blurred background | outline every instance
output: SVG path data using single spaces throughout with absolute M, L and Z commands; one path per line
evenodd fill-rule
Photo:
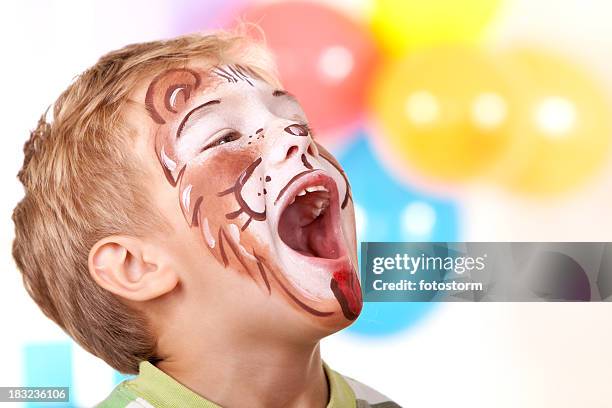
M 360 241 L 609 241 L 612 236 L 612 161 L 610 156 L 612 96 L 612 3 L 606 0 L 408 0 L 249 1 L 243 0 L 30 1 L 3 2 L 0 6 L 2 96 L 1 179 L 0 311 L 2 316 L 0 386 L 72 386 L 72 407 L 89 407 L 103 399 L 123 376 L 81 349 L 39 311 L 24 290 L 10 254 L 13 226 L 9 216 L 23 192 L 15 176 L 22 163 L 21 148 L 38 118 L 72 79 L 106 52 L 133 43 L 233 25 L 240 19 L 259 23 L 277 59 L 284 86 L 301 100 L 320 141 L 333 151 L 346 169 L 353 187 Z M 324 358 L 333 368 L 370 385 L 407 407 L 612 407 L 612 388 L 608 386 L 612 361 L 612 310 L 608 304 L 494 304 L 368 303 L 356 325 L 323 341 Z

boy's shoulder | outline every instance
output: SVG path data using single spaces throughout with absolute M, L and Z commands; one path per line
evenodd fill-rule
M 103 401 L 96 406 L 96 408 L 155 408 L 152 404 L 140 396 L 133 390 L 129 388 L 128 381 L 124 381 L 115 387 L 111 394 Z
M 397 404 L 384 395 L 370 387 L 352 378 L 343 375 L 331 369 L 324 363 L 324 367 L 330 384 L 330 389 L 332 397 L 328 408 L 344 407 L 367 408 L 402 408 Z M 342 397 L 346 394 L 346 398 Z
M 397 404 L 384 395 L 370 387 L 351 378 L 346 376 L 342 376 L 353 391 L 355 395 L 356 408 L 402 408 Z

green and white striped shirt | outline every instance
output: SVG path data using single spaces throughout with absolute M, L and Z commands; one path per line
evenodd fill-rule
M 139 367 L 139 375 L 133 379 L 120 383 L 106 399 L 97 406 L 97 408 L 222 408 L 216 404 L 205 399 L 181 384 L 147 361 L 142 361 Z M 401 407 L 381 394 L 354 380 L 343 376 L 332 370 L 325 364 L 323 364 L 330 388 L 330 398 L 327 408 L 396 408 Z

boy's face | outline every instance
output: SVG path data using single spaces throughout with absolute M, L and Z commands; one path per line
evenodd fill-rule
M 313 140 L 304 112 L 293 96 L 272 86 L 247 67 L 230 65 L 207 70 L 192 68 L 170 69 L 156 76 L 147 87 L 145 102 L 154 139 L 156 157 L 169 185 L 173 188 L 184 219 L 184 226 L 198 242 L 198 255 L 217 265 L 204 272 L 226 269 L 238 279 L 248 280 L 261 294 L 278 299 L 319 326 L 336 328 L 347 325 L 359 315 L 362 305 L 361 290 L 356 271 L 356 244 L 353 206 L 348 181 L 340 166 L 333 156 Z

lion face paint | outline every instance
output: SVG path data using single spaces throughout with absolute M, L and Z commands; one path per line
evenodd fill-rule
M 155 148 L 158 160 L 169 183 L 174 187 L 186 222 L 201 233 L 202 243 L 219 263 L 250 280 L 268 294 L 282 296 L 297 309 L 318 319 L 353 321 L 359 315 L 362 305 L 361 290 L 356 271 L 356 251 L 354 214 L 349 184 L 338 162 L 321 146 L 314 142 L 303 111 L 293 96 L 268 84 L 252 70 L 243 66 L 231 65 L 214 68 L 207 72 L 194 69 L 169 69 L 155 78 L 147 90 L 145 105 L 155 126 Z

